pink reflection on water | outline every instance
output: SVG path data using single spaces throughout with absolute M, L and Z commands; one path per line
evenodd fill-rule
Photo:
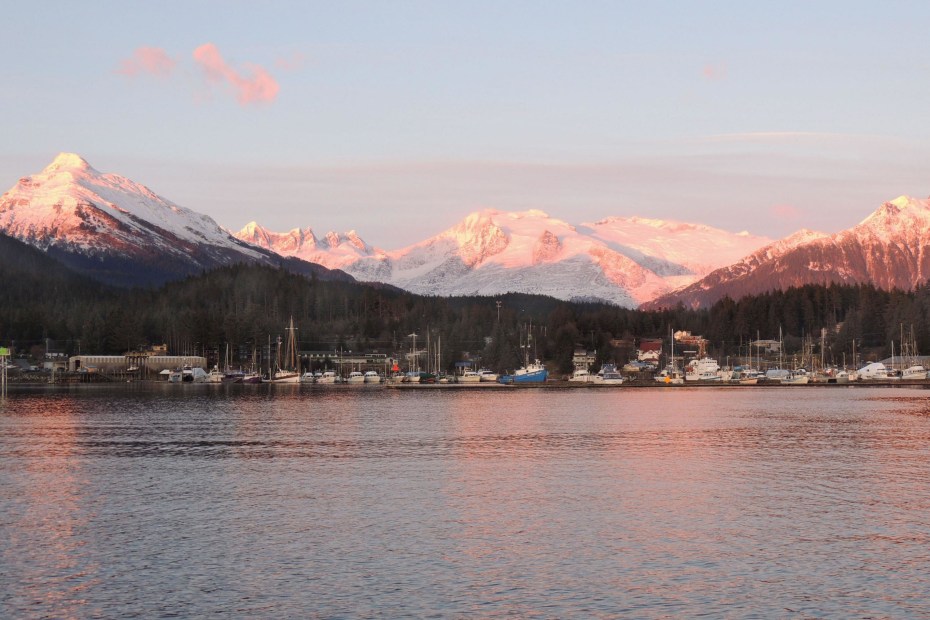
M 4 492 L 11 521 L 9 544 L 3 548 L 20 550 L 14 557 L 3 551 L 3 564 L 15 572 L 16 578 L 12 583 L 11 599 L 22 603 L 39 605 L 49 616 L 68 618 L 93 614 L 94 610 L 86 608 L 85 592 L 101 584 L 100 567 L 92 558 L 92 542 L 84 536 L 94 515 L 84 494 L 87 480 L 76 443 L 80 439 L 81 427 L 74 414 L 74 402 L 68 397 L 58 398 L 50 397 L 19 402 L 34 411 L 6 419 L 4 433 L 19 436 L 19 445 L 24 447 L 15 462 L 22 466 L 7 472 Z

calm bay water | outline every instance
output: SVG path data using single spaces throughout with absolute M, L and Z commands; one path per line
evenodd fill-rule
M 914 617 L 930 615 L 930 391 L 903 388 L 409 391 L 295 386 L 164 386 L 16 391 L 0 404 L 0 614 L 3 618 L 484 616 L 551 617 Z

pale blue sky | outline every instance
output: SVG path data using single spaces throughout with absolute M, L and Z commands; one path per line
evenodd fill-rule
M 4 7 L 5 29 L 0 41 L 0 123 L 0 188 L 7 189 L 22 175 L 38 171 L 60 151 L 77 151 L 99 170 L 124 174 L 234 230 L 253 219 L 275 230 L 312 226 L 317 233 L 354 228 L 370 243 L 392 249 L 437 233 L 479 208 L 539 209 L 576 224 L 618 214 L 672 218 L 780 237 L 804 226 L 830 232 L 854 225 L 882 202 L 903 194 L 930 195 L 930 123 L 925 122 L 930 91 L 930 2 L 296 2 L 218 2 L 22 3 Z M 240 103 L 228 83 L 207 81 L 192 53 L 211 42 L 235 73 L 248 77 L 250 67 L 262 67 L 280 87 L 273 101 Z M 140 47 L 158 48 L 175 63 L 166 75 L 119 71 Z

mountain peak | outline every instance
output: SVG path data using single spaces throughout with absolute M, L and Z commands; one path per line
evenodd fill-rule
M 87 161 L 77 154 L 65 152 L 60 152 L 54 159 L 43 171 L 43 173 L 52 173 L 60 171 L 92 171 L 94 170 Z

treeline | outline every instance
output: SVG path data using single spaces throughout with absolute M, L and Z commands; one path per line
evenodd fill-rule
M 227 343 L 240 359 L 284 336 L 287 323 L 293 317 L 301 350 L 374 351 L 392 355 L 409 351 L 416 332 L 418 349 L 441 340 L 442 362 L 447 369 L 467 355 L 497 369 L 515 368 L 526 353 L 554 363 L 563 371 L 569 371 L 575 346 L 598 351 L 599 361 L 626 362 L 641 338 L 667 338 L 671 329 L 692 331 L 709 339 L 709 353 L 720 358 L 745 354 L 749 340 L 777 338 L 781 329 L 788 352 L 798 350 L 805 335 L 819 343 L 822 328 L 827 331 L 825 358 L 839 362 L 855 348 L 864 356 L 881 357 L 889 354 L 892 340 L 898 347 L 902 328 L 909 336 L 912 325 L 920 350 L 930 352 L 930 290 L 923 286 L 909 292 L 879 290 L 870 286 L 807 286 L 735 300 L 725 299 L 705 310 L 678 308 L 656 312 L 642 312 L 604 304 L 564 302 L 545 297 L 517 294 L 488 297 L 442 298 L 410 294 L 389 286 L 324 281 L 269 267 L 235 265 L 150 290 L 113 289 L 68 271 L 39 251 L 21 245 L 14 247 L 0 239 L 0 343 L 37 354 L 46 341 L 62 353 L 121 353 L 144 345 L 166 343 L 172 353 L 224 353 Z

